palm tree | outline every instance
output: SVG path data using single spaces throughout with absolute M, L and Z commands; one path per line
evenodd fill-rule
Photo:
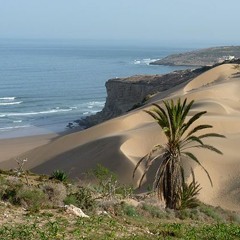
M 210 145 L 204 143 L 203 139 L 210 137 L 226 137 L 216 133 L 209 133 L 194 135 L 199 131 L 212 128 L 212 125 L 200 125 L 192 127 L 193 123 L 206 113 L 206 111 L 198 112 L 187 120 L 186 119 L 189 112 L 194 102 L 187 103 L 187 98 L 182 103 L 179 98 L 176 105 L 173 100 L 169 101 L 163 101 L 164 107 L 154 104 L 153 103 L 154 109 L 144 111 L 153 117 L 161 128 L 167 139 L 167 143 L 163 146 L 162 144 L 154 146 L 150 152 L 138 161 L 133 172 L 133 179 L 140 164 L 145 163 L 145 169 L 139 182 L 139 188 L 141 185 L 143 180 L 154 161 L 158 161 L 158 166 L 153 184 L 153 190 L 157 192 L 159 199 L 164 199 L 167 208 L 178 209 L 181 205 L 181 193 L 183 184 L 182 169 L 182 160 L 188 158 L 200 165 L 206 173 L 209 180 L 212 186 L 212 181 L 208 172 L 201 164 L 198 159 L 189 149 L 194 148 L 201 148 L 210 150 L 219 154 L 223 154 L 218 149 Z

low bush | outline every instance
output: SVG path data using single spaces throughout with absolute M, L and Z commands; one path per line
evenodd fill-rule
M 166 218 L 167 213 L 164 211 L 160 209 L 161 208 L 153 205 L 151 205 L 144 203 L 142 205 L 142 209 L 147 212 L 153 217 L 160 218 Z
M 195 180 L 195 176 L 193 170 L 191 169 L 192 176 L 192 180 L 189 184 L 187 183 L 186 183 L 183 170 L 182 171 L 181 173 L 182 177 L 182 187 L 180 191 L 180 209 L 192 208 L 196 208 L 199 204 L 199 199 L 198 201 L 197 197 L 201 189 L 200 184 Z
M 204 204 L 201 204 L 199 207 L 200 212 L 204 213 L 207 216 L 211 218 L 212 218 L 212 220 L 219 222 L 223 222 L 224 220 L 223 218 L 214 207 L 208 206 Z
M 49 207 L 56 207 L 63 206 L 64 204 L 64 199 L 65 199 L 67 195 L 67 191 L 65 185 L 61 183 L 54 183 L 48 182 L 50 183 L 46 183 L 41 186 L 40 187 L 47 196 L 48 203 Z
M 115 192 L 116 194 L 121 196 L 123 199 L 126 198 L 130 198 L 133 194 L 133 186 L 127 185 L 119 185 L 121 186 L 117 187 Z
M 90 211 L 94 209 L 96 205 L 96 201 L 94 199 L 92 195 L 92 192 L 86 187 L 79 187 L 77 192 L 69 194 L 66 198 L 65 197 L 64 203 L 70 205 L 68 204 L 72 204 L 84 210 L 90 210 Z
M 125 215 L 132 217 L 137 217 L 139 214 L 136 207 L 135 207 L 131 205 L 125 204 L 127 203 L 122 203 L 121 205 L 122 213 Z
M 17 201 L 24 207 L 31 212 L 38 212 L 42 207 L 45 203 L 46 199 L 46 196 L 41 189 L 39 189 L 31 187 L 23 187 L 17 192 L 16 197 Z
M 19 190 L 23 187 L 23 185 L 19 179 L 17 178 L 19 177 L 9 176 L 4 179 L 5 178 L 2 178 L 1 183 L 2 183 L 0 189 L 0 196 L 3 201 L 8 201 L 13 204 L 20 204 L 17 198 L 17 194 Z
M 56 170 L 52 173 L 51 178 L 54 179 L 58 180 L 62 182 L 66 182 L 68 178 L 67 172 L 66 174 L 64 171 L 60 170 Z

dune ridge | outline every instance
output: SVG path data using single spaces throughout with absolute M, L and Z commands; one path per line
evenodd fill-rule
M 234 64 L 223 64 L 207 71 L 189 82 L 179 85 L 174 88 L 158 94 L 151 98 L 145 106 L 141 108 L 119 117 L 105 122 L 83 131 L 69 134 L 58 138 L 46 144 L 26 152 L 20 156 L 29 158 L 28 168 L 35 172 L 42 173 L 50 173 L 55 169 L 62 169 L 68 172 L 70 176 L 78 178 L 85 172 L 100 163 L 106 167 L 117 173 L 121 182 L 137 184 L 139 174 L 143 171 L 140 167 L 136 178 L 132 180 L 132 172 L 137 161 L 150 150 L 152 146 L 158 143 L 164 143 L 165 139 L 158 125 L 142 110 L 151 107 L 151 103 L 154 102 L 161 104 L 162 100 L 182 98 L 180 99 L 196 100 L 190 115 L 200 111 L 206 110 L 207 114 L 197 121 L 197 124 L 205 123 L 213 125 L 213 131 L 225 135 L 227 139 L 209 139 L 208 141 L 223 152 L 222 156 L 216 154 L 206 150 L 195 150 L 198 156 L 200 161 L 209 172 L 213 182 L 213 189 L 206 175 L 199 166 L 195 166 L 196 178 L 202 186 L 199 199 L 206 203 L 232 210 L 240 211 L 240 170 L 239 166 L 240 160 L 239 156 L 240 130 L 240 73 L 238 69 L 234 68 Z M 11 168 L 15 158 L 0 163 L 0 167 Z M 145 181 L 145 187 L 151 182 L 152 176 L 150 171 Z

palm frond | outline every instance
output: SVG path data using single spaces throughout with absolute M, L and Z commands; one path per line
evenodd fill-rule
M 190 144 L 191 143 L 195 142 L 201 145 L 205 145 L 204 144 L 199 137 L 195 136 L 191 136 L 181 141 L 179 141 L 180 148 L 183 149 L 183 147 L 184 147 Z
M 182 186 L 180 190 L 180 196 L 181 202 L 180 209 L 191 208 L 195 207 L 198 205 L 199 201 L 197 200 L 197 196 L 202 188 L 201 188 L 199 183 L 195 181 L 195 175 L 193 170 L 191 167 L 192 180 L 189 185 L 185 181 L 183 168 L 182 171 Z
M 211 151 L 215 152 L 221 155 L 223 154 L 221 151 L 214 147 L 210 145 L 204 144 L 205 145 L 193 146 L 196 148 L 202 148 L 207 149 Z
M 207 113 L 206 111 L 201 111 L 203 112 L 200 112 L 196 114 L 189 119 L 187 123 L 182 126 L 181 133 L 183 135 L 193 123 L 197 120 L 203 115 Z
M 163 180 L 165 177 L 166 171 L 166 167 L 169 163 L 170 159 L 169 155 L 166 153 L 165 157 L 162 161 L 158 168 L 156 173 L 155 176 L 153 184 L 153 189 L 158 191 L 158 196 L 160 200 L 162 200 L 163 192 Z
M 214 126 L 205 124 L 203 125 L 199 125 L 194 128 L 188 133 L 186 137 L 190 136 L 195 133 L 201 130 L 208 129 L 212 128 Z
M 132 177 L 133 179 L 135 176 L 136 171 L 142 162 L 143 163 L 145 160 L 145 168 L 149 169 L 149 168 L 156 159 L 160 158 L 163 154 L 164 153 L 159 152 L 155 157 L 151 157 L 154 156 L 152 155 L 157 153 L 155 152 L 164 148 L 160 145 L 155 145 L 157 146 L 154 146 L 152 150 L 142 158 L 138 161 L 134 169 Z M 140 183 L 139 186 L 141 185 Z
M 182 106 L 182 121 L 180 125 L 181 127 L 185 121 L 186 117 L 190 110 L 194 102 L 194 100 L 192 100 L 189 104 L 188 103 L 186 107 L 186 105 L 187 99 L 185 99 Z
M 170 135 L 170 141 L 174 141 L 174 139 L 176 135 L 175 132 L 176 134 L 176 126 L 174 120 L 174 115 L 176 114 L 175 109 L 173 106 L 173 100 L 171 100 L 171 103 L 167 102 L 168 101 L 163 101 L 164 104 L 167 110 L 167 114 L 169 123 Z
M 182 152 L 183 155 L 185 155 L 194 161 L 199 165 L 201 166 L 201 167 L 205 172 L 206 173 L 211 184 L 212 187 L 213 185 L 212 180 L 208 172 L 199 161 L 195 155 L 190 152 Z
M 226 136 L 220 134 L 214 133 L 206 133 L 208 134 L 204 134 L 197 137 L 200 139 L 206 138 L 210 137 L 213 137 L 226 138 Z

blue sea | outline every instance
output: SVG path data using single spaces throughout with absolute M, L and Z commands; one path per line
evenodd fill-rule
M 65 130 L 68 123 L 95 113 L 101 110 L 104 106 L 106 98 L 106 94 L 105 83 L 108 79 L 118 77 L 125 77 L 138 74 L 162 74 L 176 70 L 182 69 L 184 67 L 157 66 L 149 65 L 150 62 L 164 57 L 170 54 L 186 51 L 191 49 L 144 46 L 125 45 L 115 44 L 115 45 L 93 42 L 72 41 L 22 40 L 0 40 L 0 138 L 8 138 L 21 136 L 63 132 Z

